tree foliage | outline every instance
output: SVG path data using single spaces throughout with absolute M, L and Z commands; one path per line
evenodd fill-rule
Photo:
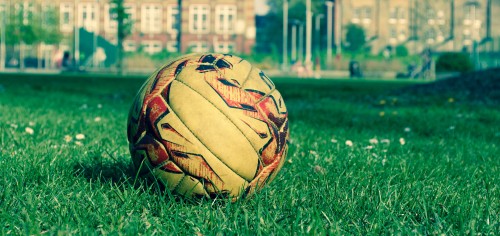
M 363 48 L 365 46 L 366 42 L 366 37 L 364 28 L 358 25 L 354 24 L 348 24 L 346 28 L 346 32 L 345 47 L 348 51 L 353 52 L 357 52 Z
M 14 5 L 11 5 L 9 10 L 10 14 L 6 19 L 6 45 L 15 45 L 21 42 L 30 45 L 41 43 L 52 44 L 56 44 L 60 42 L 62 38 L 62 35 L 59 30 L 59 18 L 57 13 L 54 8 L 43 9 L 42 11 L 37 11 L 35 6 L 29 6 L 22 4 L 18 4 Z
M 266 35 L 266 40 L 273 46 L 270 48 L 274 48 L 277 50 L 282 50 L 283 30 L 283 6 L 284 0 L 280 0 L 272 1 L 268 0 L 267 3 L 269 5 L 270 9 L 266 17 L 266 25 L 262 32 Z M 302 0 L 288 0 L 289 4 L 288 12 L 289 24 L 291 25 L 293 21 L 302 22 L 305 26 L 306 18 L 306 1 Z M 325 9 L 324 0 L 311 0 L 313 14 L 326 14 Z M 321 27 L 322 30 L 325 27 Z M 257 37 L 261 37 L 259 34 Z
M 463 53 L 459 52 L 448 52 L 441 54 L 438 58 L 436 64 L 436 71 L 439 72 L 463 72 L 461 73 L 469 72 L 474 70 L 474 65 L 470 58 L 468 54 Z
M 42 23 L 43 30 L 40 31 L 40 41 L 46 44 L 52 44 L 50 45 L 59 44 L 61 41 L 63 36 L 62 35 L 59 28 L 59 15 L 55 8 L 51 7 L 43 10 L 43 15 L 41 21 L 41 25 Z

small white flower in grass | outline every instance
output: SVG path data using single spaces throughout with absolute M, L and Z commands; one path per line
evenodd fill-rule
M 383 144 L 390 144 L 390 140 L 388 139 L 382 139 L 380 142 Z
M 379 143 L 378 139 L 374 138 L 373 138 L 369 140 L 369 143 L 375 145 Z
M 26 127 L 25 130 L 25 132 L 31 135 L 35 134 L 34 133 L 34 130 L 30 127 Z
M 314 171 L 317 173 L 321 174 L 325 174 L 326 170 L 322 167 L 318 165 L 315 165 L 314 167 Z
M 346 140 L 345 144 L 350 147 L 354 146 L 353 145 L 353 142 L 350 140 Z
M 83 134 L 78 134 L 74 137 L 78 140 L 82 140 L 85 139 L 85 135 Z
M 102 104 L 98 104 L 97 107 L 99 109 L 101 109 L 103 107 Z
M 291 164 L 292 163 L 294 162 L 290 159 L 288 159 L 287 162 Z
M 94 122 L 100 122 L 101 121 L 101 117 L 95 117 L 94 120 Z
M 337 140 L 333 138 L 330 140 L 332 143 L 338 143 L 338 140 Z
M 83 146 L 83 143 L 79 141 L 75 141 L 74 143 L 78 146 Z
M 405 145 L 406 143 L 405 139 L 401 137 L 399 140 L 399 142 L 401 145 Z
M 34 126 L 35 124 L 35 122 L 31 121 L 29 122 L 29 126 Z
M 15 129 L 19 128 L 18 127 L 18 125 L 13 123 L 9 125 L 11 126 L 11 127 Z
M 65 135 L 64 140 L 67 142 L 71 142 L 72 141 L 72 137 L 68 135 Z
M 404 132 L 408 132 L 406 133 L 411 132 L 411 128 L 409 127 L 405 127 L 404 130 Z
M 375 147 L 371 145 L 367 146 L 363 149 L 370 150 L 374 148 Z

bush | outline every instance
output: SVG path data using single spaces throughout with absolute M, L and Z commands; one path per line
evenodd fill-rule
M 439 72 L 459 72 L 463 73 L 472 71 L 474 70 L 474 66 L 468 55 L 464 53 L 454 52 L 448 52 L 440 55 L 436 63 L 436 71 Z
M 364 47 L 366 43 L 366 36 L 364 28 L 358 25 L 354 24 L 349 24 L 346 28 L 346 39 L 345 41 L 346 45 L 345 45 L 347 50 L 351 52 L 356 52 Z
M 395 49 L 395 53 L 397 57 L 405 57 L 409 55 L 409 52 L 406 46 L 404 45 L 397 45 Z

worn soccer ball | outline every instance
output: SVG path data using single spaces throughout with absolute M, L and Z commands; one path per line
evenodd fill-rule
M 247 61 L 235 56 L 219 54 L 190 54 L 169 63 L 150 76 L 138 93 L 131 109 L 128 122 L 128 138 L 133 165 L 139 175 L 148 177 L 159 182 L 173 192 L 189 197 L 219 197 L 230 198 L 234 201 L 257 191 L 271 181 L 282 167 L 287 153 L 289 134 L 287 109 L 282 97 L 270 79 L 260 70 L 254 67 Z

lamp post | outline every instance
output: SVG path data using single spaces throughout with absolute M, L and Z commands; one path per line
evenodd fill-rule
M 307 0 L 306 9 L 306 51 L 305 64 L 308 69 L 312 69 L 308 67 L 312 66 L 312 60 L 311 62 L 312 56 L 312 17 L 311 4 L 311 0 Z
M 6 19 L 6 8 L 8 7 L 6 1 L 3 0 L 1 3 L 0 8 L 1 17 L 0 22 L 1 25 L 0 30 L 0 70 L 4 70 L 5 66 L 5 62 L 6 54 L 5 49 L 6 51 L 6 45 L 5 41 L 6 37 L 5 33 Z
M 304 53 L 304 25 L 302 21 L 299 25 L 299 30 L 298 35 L 299 33 L 298 40 L 298 45 L 299 43 L 298 52 L 298 60 L 301 64 L 304 63 L 304 57 L 303 59 Z
M 321 43 L 320 34 L 320 20 L 325 16 L 322 14 L 317 14 L 315 17 L 315 33 L 316 41 L 315 48 L 316 60 L 319 60 L 320 54 Z
M 99 0 L 96 0 L 96 4 L 95 2 L 96 8 L 94 9 L 95 11 L 95 18 L 96 23 L 93 28 L 94 28 L 93 31 L 93 61 L 92 61 L 94 69 L 95 68 L 97 68 L 99 63 L 98 61 L 97 54 L 97 36 L 99 32 L 98 31 L 99 26 L 97 22 L 99 22 L 100 7 Z
M 334 4 L 333 1 L 326 1 L 327 11 L 327 64 L 329 68 L 332 62 L 332 33 L 333 21 L 332 17 L 333 13 L 333 8 Z
M 336 56 L 339 60 L 342 52 L 342 8 L 341 0 L 336 0 L 335 3 L 335 16 L 334 14 L 335 20 L 335 38 L 336 52 Z
M 282 63 L 283 61 L 282 68 L 285 72 L 286 71 L 288 67 L 288 0 L 284 0 L 283 5 L 283 47 L 282 58 L 283 56 Z
M 291 44 L 291 56 L 292 64 L 296 62 L 297 58 L 297 49 L 296 51 L 297 43 L 297 27 L 296 20 L 292 22 L 291 35 L 292 33 Z
M 300 60 L 298 61 L 302 60 L 302 56 L 300 56 L 301 52 L 302 54 L 302 49 L 300 49 L 298 53 L 297 50 L 297 46 L 303 45 L 303 40 L 300 35 L 303 34 L 303 30 L 301 29 L 303 22 L 295 19 L 291 21 L 292 26 L 291 30 L 291 59 L 293 63 L 297 62 L 298 60 L 297 56 L 299 55 Z M 299 42 L 297 42 L 297 35 L 299 35 Z M 297 27 L 299 28 L 299 32 L 298 33 Z
M 79 5 L 78 7 L 79 0 L 74 0 L 74 11 L 73 22 L 74 26 L 73 28 L 74 46 L 73 51 L 74 49 L 73 58 L 74 63 L 73 67 L 78 68 L 79 66 L 80 47 L 79 34 L 79 24 L 80 18 Z

